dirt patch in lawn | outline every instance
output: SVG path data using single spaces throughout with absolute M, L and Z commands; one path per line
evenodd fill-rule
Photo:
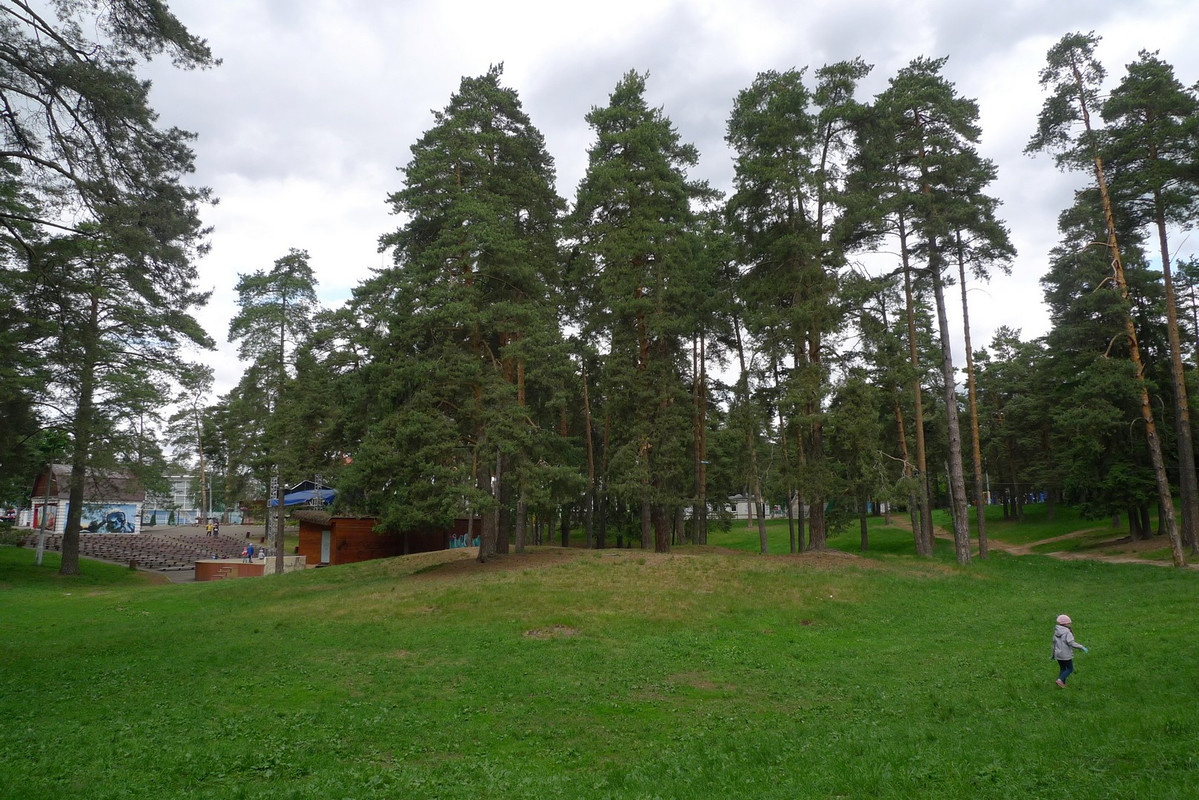
M 536 639 L 546 639 L 569 638 L 578 635 L 579 631 L 575 628 L 563 625 L 554 625 L 548 627 L 528 630 L 523 633 L 524 637 Z

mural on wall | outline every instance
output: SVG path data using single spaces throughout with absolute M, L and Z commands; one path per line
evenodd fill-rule
M 57 511 L 57 505 L 50 505 L 46 506 L 39 504 L 34 507 L 33 528 L 40 529 L 44 525 L 46 529 L 52 531 L 56 529 L 57 523 L 56 513 Z
M 450 536 L 449 549 L 462 548 L 472 546 L 476 547 L 479 546 L 479 536 L 473 537 L 473 540 L 469 539 L 466 534 Z
M 137 532 L 135 522 L 138 515 L 137 503 L 117 503 L 115 504 L 85 504 L 82 512 L 80 526 L 82 532 L 101 533 L 132 533 Z

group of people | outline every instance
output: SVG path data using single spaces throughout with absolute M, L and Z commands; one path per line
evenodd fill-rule
M 209 518 L 206 527 L 206 536 L 219 536 L 220 530 L 220 522 L 218 518 Z

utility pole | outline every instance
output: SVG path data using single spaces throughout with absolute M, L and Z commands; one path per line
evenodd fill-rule
M 275 566 L 276 574 L 281 575 L 284 570 L 284 487 L 278 473 L 273 480 L 277 505 L 275 527 Z
M 46 533 L 46 525 L 48 518 L 48 512 L 50 489 L 50 485 L 53 475 L 53 460 L 52 456 L 48 464 L 42 512 L 39 527 L 39 535 L 36 549 L 35 562 L 38 566 L 42 566 L 45 547 Z

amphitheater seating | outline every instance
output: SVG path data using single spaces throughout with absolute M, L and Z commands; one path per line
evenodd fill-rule
M 239 558 L 247 540 L 224 535 L 214 537 L 205 535 L 202 531 L 197 533 L 177 531 L 160 533 L 124 534 L 85 533 L 80 534 L 79 555 L 83 557 L 125 564 L 136 561 L 138 567 L 159 571 L 182 571 L 194 569 L 196 559 L 219 558 Z M 62 534 L 46 534 L 46 550 L 62 551 Z M 29 547 L 36 547 L 39 534 L 34 532 L 24 538 L 23 543 Z

